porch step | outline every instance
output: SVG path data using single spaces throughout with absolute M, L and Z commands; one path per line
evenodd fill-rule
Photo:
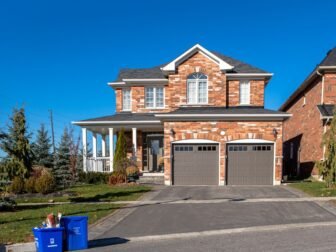
M 145 175 L 139 176 L 139 178 L 138 183 L 141 184 L 150 184 L 163 185 L 164 183 L 164 176 L 152 175 L 147 174 Z

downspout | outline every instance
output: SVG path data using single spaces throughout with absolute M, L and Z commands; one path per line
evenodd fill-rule
M 330 118 L 327 118 L 325 124 L 324 123 L 324 128 L 323 133 L 325 134 L 327 130 L 327 125 L 329 122 Z M 323 160 L 325 160 L 325 156 L 326 148 L 325 144 L 323 144 L 323 158 L 322 156 Z
M 317 69 L 316 74 L 322 77 L 322 83 L 321 98 L 321 104 L 324 104 L 324 75 L 319 72 L 319 69 L 318 71 Z

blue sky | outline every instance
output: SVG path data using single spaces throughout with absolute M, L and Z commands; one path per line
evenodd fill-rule
M 13 107 L 24 105 L 26 109 L 30 130 L 34 131 L 42 122 L 49 126 L 48 110 L 52 109 L 54 113 L 57 139 L 61 134 L 64 126 L 69 125 L 70 121 L 111 114 L 115 111 L 115 100 L 113 90 L 107 86 L 107 82 L 114 80 L 119 69 L 125 67 L 149 67 L 168 62 L 198 42 L 209 50 L 215 50 L 269 71 L 275 74 L 266 90 L 266 108 L 277 109 L 332 47 L 336 46 L 335 17 L 336 1 L 287 0 L 271 1 L 195 1 L 101 1 L 23 1 L 0 1 L 0 127 L 4 129 Z

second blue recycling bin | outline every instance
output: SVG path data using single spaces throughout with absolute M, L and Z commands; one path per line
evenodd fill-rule
M 88 249 L 88 217 L 86 216 L 67 216 L 61 218 L 61 226 L 64 227 L 65 231 L 65 238 L 64 249 L 69 251 L 74 250 Z

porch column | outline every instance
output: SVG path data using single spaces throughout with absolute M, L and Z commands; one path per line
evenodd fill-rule
M 102 135 L 102 138 L 101 145 L 102 143 L 101 147 L 102 153 L 102 157 L 105 157 L 106 155 L 106 135 Z
M 137 155 L 137 128 L 132 128 L 132 135 L 133 151 L 133 157 L 136 162 L 137 157 L 136 153 Z
M 86 128 L 82 128 L 82 136 L 83 152 L 83 171 L 86 172 L 87 172 L 87 130 Z
M 94 171 L 97 171 L 97 164 L 96 160 L 97 156 L 97 134 L 93 132 L 92 135 L 92 139 L 93 151 L 94 167 Z
M 113 128 L 109 128 L 109 150 L 110 154 L 109 152 L 110 161 L 109 159 L 110 163 L 110 172 L 113 172 L 113 166 L 114 150 L 114 137 Z

